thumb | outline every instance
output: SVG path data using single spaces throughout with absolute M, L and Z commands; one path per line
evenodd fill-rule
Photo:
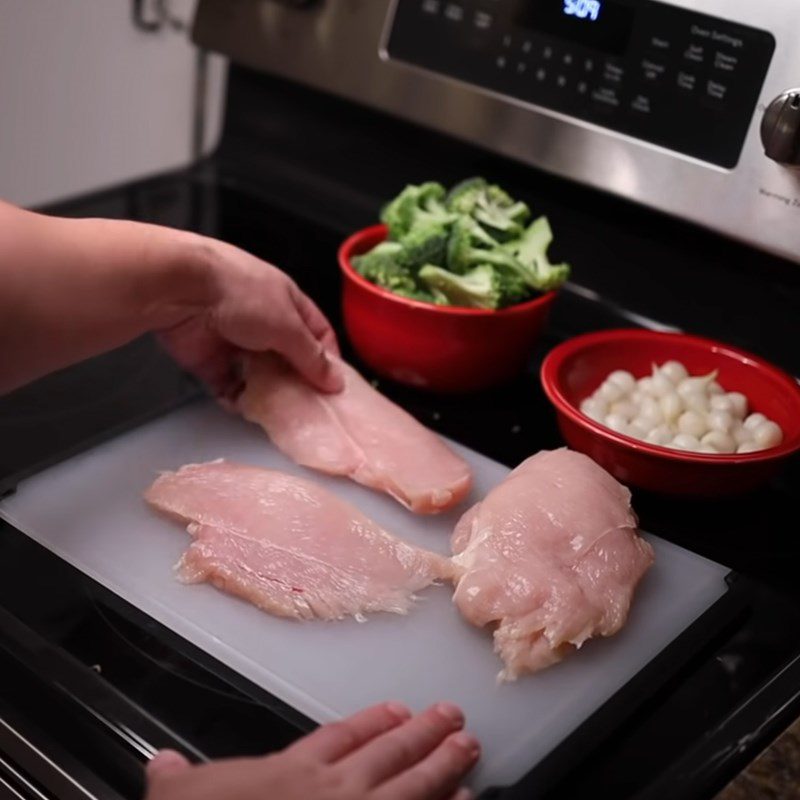
M 146 766 L 146 774 L 148 782 L 152 783 L 156 779 L 183 772 L 191 768 L 190 762 L 181 754 L 173 750 L 160 750 Z
M 344 387 L 344 373 L 338 358 L 330 354 L 322 342 L 314 338 L 308 330 L 304 327 L 287 337 L 282 347 L 277 348 L 299 373 L 312 385 L 325 392 L 334 393 L 341 391 Z

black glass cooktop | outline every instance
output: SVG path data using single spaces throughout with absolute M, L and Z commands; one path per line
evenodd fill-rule
M 798 374 L 798 352 L 784 336 L 797 330 L 790 313 L 800 295 L 789 266 L 623 204 L 538 175 L 521 182 L 519 168 L 470 148 L 238 71 L 231 87 L 231 106 L 238 115 L 215 158 L 193 170 L 138 183 L 60 207 L 62 214 L 130 217 L 188 228 L 229 240 L 284 268 L 314 297 L 341 333 L 335 248 L 348 231 L 372 221 L 380 201 L 406 182 L 431 177 L 430 163 L 441 165 L 442 181 L 477 172 L 487 173 L 538 204 L 552 219 L 560 254 L 574 264 L 576 284 L 562 293 L 547 332 L 518 381 L 488 392 L 444 398 L 382 381 L 379 387 L 430 427 L 510 466 L 536 450 L 561 445 L 553 414 L 538 385 L 537 370 L 543 356 L 555 343 L 587 330 L 644 324 L 677 326 L 749 347 Z M 599 787 L 615 797 L 708 797 L 800 711 L 800 590 L 797 583 L 796 490 L 800 485 L 800 466 L 795 460 L 775 483 L 751 496 L 716 502 L 678 501 L 638 492 L 633 499 L 644 528 L 729 566 L 733 571 L 728 595 L 527 779 L 501 793 L 503 797 L 595 798 Z M 153 747 L 178 746 L 198 759 L 269 751 L 290 742 L 311 723 L 94 583 L 8 525 L 0 524 L 0 672 L 5 680 L 0 717 L 13 718 L 66 751 L 64 758 L 89 769 L 118 797 L 136 797 L 141 788 L 141 765 Z M 180 372 L 147 336 L 119 350 L 43 380 L 0 400 L 0 485 L 6 492 L 29 473 L 199 396 L 199 385 Z M 271 118 L 253 114 L 254 94 L 269 93 Z M 365 168 L 355 184 L 347 160 L 356 150 Z M 392 160 L 378 178 L 374 167 L 388 146 L 391 129 Z M 771 315 L 753 314 L 753 308 L 771 308 Z M 344 355 L 357 363 L 343 338 Z M 420 162 L 420 140 L 429 154 Z

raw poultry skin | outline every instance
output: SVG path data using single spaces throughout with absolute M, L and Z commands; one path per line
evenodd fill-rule
M 630 492 L 587 456 L 563 448 L 555 451 L 542 451 L 519 465 L 507 478 L 461 517 L 452 537 L 453 561 L 462 572 L 453 598 L 464 618 L 479 627 L 494 623 L 494 646 L 505 665 L 498 679 L 513 680 L 524 672 L 535 672 L 553 664 L 593 636 L 611 636 L 625 624 L 635 586 L 653 562 L 653 548 L 637 534 L 637 519 L 630 506 Z
M 190 583 L 209 581 L 219 589 L 243 598 L 273 615 L 300 619 L 338 619 L 351 614 L 361 621 L 363 614 L 379 610 L 406 614 L 415 599 L 414 593 L 439 579 L 451 579 L 453 568 L 449 560 L 397 540 L 356 509 L 310 481 L 270 470 L 220 460 L 208 463 L 187 465 L 174 472 L 162 473 L 145 493 L 145 499 L 156 509 L 186 524 L 194 540 L 176 566 L 180 580 Z
M 466 497 L 471 487 L 471 471 L 469 465 L 452 451 L 439 437 L 378 392 L 349 365 L 340 362 L 345 374 L 345 389 L 336 395 L 318 392 L 276 355 L 267 354 L 247 357 L 244 370 L 245 389 L 237 404 L 245 418 L 262 426 L 274 444 L 297 463 L 329 474 L 344 475 L 359 483 L 387 493 L 412 511 L 419 513 L 436 513 L 452 507 Z

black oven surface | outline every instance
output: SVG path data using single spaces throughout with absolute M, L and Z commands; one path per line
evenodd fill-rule
M 374 221 L 380 203 L 407 183 L 436 178 L 446 183 L 473 174 L 485 174 L 523 197 L 554 224 L 556 255 L 574 264 L 574 282 L 560 297 L 547 333 L 533 354 L 526 374 L 510 385 L 470 396 L 441 397 L 380 381 L 380 388 L 432 428 L 510 466 L 533 452 L 561 444 L 552 411 L 538 385 L 537 367 L 551 346 L 585 330 L 639 325 L 675 327 L 745 346 L 798 375 L 797 310 L 800 306 L 798 267 L 638 208 L 373 113 L 235 68 L 232 73 L 225 136 L 214 156 L 194 169 L 133 184 L 54 208 L 59 214 L 127 217 L 192 229 L 233 242 L 284 268 L 316 299 L 342 336 L 335 250 L 345 234 Z M 505 797 L 595 797 L 599 786 L 615 797 L 709 797 L 800 712 L 800 600 L 795 567 L 798 550 L 794 498 L 800 470 L 796 459 L 774 484 L 752 496 L 708 503 L 634 493 L 642 527 L 732 568 L 727 597 L 518 786 L 496 793 Z M 61 745 L 63 762 L 81 764 L 120 797 L 135 797 L 141 788 L 141 764 L 155 747 L 180 747 L 198 759 L 261 752 L 283 746 L 312 724 L 122 601 L 6 524 L 0 532 L 0 675 L 9 676 L 0 714 Z M 0 401 L 0 487 L 7 491 L 34 471 L 198 396 L 200 390 L 145 337 L 116 352 L 42 380 Z

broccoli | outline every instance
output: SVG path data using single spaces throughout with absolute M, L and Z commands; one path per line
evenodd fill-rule
M 389 240 L 378 245 L 370 252 L 353 258 L 353 266 L 365 278 L 399 295 L 424 302 L 493 309 L 500 308 L 529 299 L 535 291 L 549 291 L 567 280 L 570 269 L 567 264 L 552 265 L 546 256 L 553 235 L 547 219 L 543 216 L 524 228 L 531 214 L 525 203 L 515 201 L 501 188 L 477 177 L 461 182 L 447 193 L 441 184 L 432 182 L 408 186 L 382 210 L 381 218 L 389 229 Z
M 547 250 L 553 239 L 552 231 L 546 217 L 539 217 L 525 230 L 520 238 L 506 243 L 502 246 L 505 252 L 511 255 L 522 270 L 521 274 L 525 281 L 531 288 L 541 291 L 549 291 L 561 285 L 569 277 L 571 267 L 565 263 L 554 265 L 550 263 L 547 257 Z
M 513 271 L 518 271 L 518 267 L 514 256 L 501 248 L 500 244 L 492 237 L 476 222 L 468 216 L 461 216 L 454 224 L 451 230 L 447 248 L 447 268 L 456 273 L 463 274 L 472 268 L 481 264 L 490 264 L 497 267 L 503 267 Z
M 419 185 L 409 185 L 393 200 L 384 207 L 381 213 L 381 220 L 388 226 L 390 238 L 398 242 L 413 229 L 431 226 L 446 227 L 457 217 L 444 206 L 445 190 L 442 185 L 434 182 L 429 182 Z
M 433 223 L 421 223 L 413 225 L 409 232 L 405 234 L 399 242 L 401 251 L 397 256 L 398 263 L 414 273 L 427 263 L 440 264 L 444 263 L 448 240 L 448 233 L 446 227 Z
M 465 274 L 457 275 L 445 269 L 432 265 L 426 265 L 419 271 L 419 278 L 433 291 L 437 290 L 443 294 L 452 305 L 489 309 L 497 309 L 501 299 L 501 293 L 498 283 L 498 276 L 492 267 L 486 264 L 477 266 Z
M 500 307 L 506 307 L 530 299 L 532 291 L 529 286 L 518 272 L 507 270 L 496 269 L 498 285 L 501 294 Z
M 431 288 L 430 290 L 426 289 L 402 290 L 394 290 L 394 293 L 413 300 L 439 305 L 450 305 L 447 297 L 442 292 L 435 288 Z
M 398 258 L 403 250 L 402 244 L 394 242 L 381 242 L 365 254 L 353 257 L 352 262 L 355 269 L 366 279 L 378 285 L 395 292 L 401 290 L 413 292 L 416 288 L 416 283 L 408 269 L 399 263 Z
M 474 177 L 462 181 L 454 186 L 446 195 L 445 204 L 448 210 L 460 215 L 471 215 L 477 203 L 477 199 L 480 193 L 484 191 L 488 185 L 485 179 L 480 177 Z
M 486 227 L 491 235 L 500 241 L 506 241 L 522 234 L 524 223 L 530 218 L 530 210 L 524 202 L 516 202 L 499 186 L 489 184 L 482 178 L 471 178 L 460 183 L 451 190 L 446 199 L 446 205 L 449 210 L 461 215 L 469 215 Z

